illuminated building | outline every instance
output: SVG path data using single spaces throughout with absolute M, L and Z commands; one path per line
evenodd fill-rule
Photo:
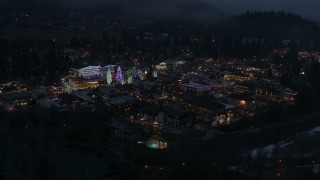
M 234 74 L 226 74 L 228 75 L 224 75 L 224 80 L 235 81 L 244 81 L 252 79 L 248 76 L 241 74 L 236 75 Z
M 90 66 L 77 70 L 77 76 L 83 79 L 89 80 L 91 79 L 102 78 L 103 75 L 102 72 L 101 66 Z
M 25 92 L 18 92 L 10 93 L 0 94 L 0 106 L 1 106 L 5 109 L 10 109 L 10 107 L 15 109 L 16 108 L 21 107 L 25 107 L 32 101 L 32 97 L 31 93 L 27 92 L 23 91 Z
M 298 93 L 288 88 L 286 88 L 285 90 L 284 88 L 283 95 L 283 99 L 286 103 L 291 104 L 295 104 L 296 98 L 298 94 Z
M 219 124 L 228 124 L 232 122 L 230 121 L 236 120 L 232 117 L 233 115 L 234 110 L 235 111 L 234 107 L 229 105 L 220 103 L 213 100 L 211 100 L 215 97 L 211 96 L 204 96 L 200 97 L 194 96 L 192 96 L 184 100 L 184 108 L 193 114 L 197 116 L 195 117 L 200 120 L 204 120 L 206 122 L 212 122 L 219 121 L 218 125 Z
M 258 86 L 255 91 L 255 95 L 260 98 L 271 101 L 281 101 L 282 97 L 282 91 L 280 87 L 275 86 L 263 85 L 264 86 L 260 85 L 262 86 Z
M 232 88 L 235 92 L 240 93 L 252 93 L 254 91 L 255 87 L 255 83 L 251 81 L 242 81 L 244 82 L 240 82 L 232 86 Z
M 84 81 L 84 82 L 82 81 L 78 82 L 80 81 L 75 81 L 77 91 L 78 90 L 83 90 L 94 89 L 98 87 L 99 86 L 99 82 L 95 81 L 90 81 L 88 82 Z
M 256 108 L 256 103 L 254 99 L 249 96 L 251 95 L 241 94 L 230 94 L 228 97 L 228 103 L 240 108 L 244 110 L 255 110 Z
M 156 69 L 161 71 L 162 70 L 166 70 L 167 68 L 166 63 L 163 62 L 161 63 L 160 64 L 155 66 Z
M 165 63 L 166 69 L 176 69 L 177 67 L 185 64 L 185 61 L 175 60 L 169 60 L 165 61 Z
M 115 65 L 109 65 L 102 67 L 100 65 L 98 66 L 88 66 L 81 69 L 75 70 L 77 69 L 72 69 L 73 75 L 74 75 L 82 79 L 87 80 L 97 79 L 101 79 L 106 76 L 109 72 L 110 71 L 111 73 L 115 72 L 115 70 L 117 66 Z
M 211 85 L 206 84 L 194 83 L 196 82 L 191 82 L 187 84 L 184 84 L 182 85 L 185 91 L 189 91 L 201 93 L 203 92 L 210 91 L 212 89 Z
M 48 87 L 46 91 L 46 96 L 53 97 L 54 97 L 65 92 L 65 91 L 64 87 L 60 86 L 50 86 L 52 87 Z
M 167 141 L 166 137 L 164 133 L 164 121 L 165 123 L 164 116 L 165 116 L 163 112 L 159 109 L 153 106 L 146 106 L 148 105 L 144 106 L 140 109 L 141 116 L 140 120 L 140 124 L 143 124 L 144 128 L 145 131 L 151 134 L 151 138 L 150 139 L 147 143 L 146 145 L 150 148 L 157 149 L 164 149 L 168 147 Z
M 209 75 L 202 73 L 196 73 L 192 72 L 190 73 L 186 73 L 182 75 L 182 80 L 195 82 L 200 81 L 205 81 L 209 80 Z

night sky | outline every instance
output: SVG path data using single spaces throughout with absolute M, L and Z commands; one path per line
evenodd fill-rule
M 93 8 L 102 4 L 112 2 L 116 2 L 124 6 L 128 9 L 133 8 L 137 8 L 137 6 L 142 9 L 147 9 L 160 11 L 161 10 L 166 11 L 163 9 L 171 9 L 173 5 L 186 4 L 189 2 L 202 2 L 210 4 L 218 9 L 223 11 L 227 14 L 233 15 L 234 14 L 239 14 L 249 10 L 284 10 L 296 13 L 311 19 L 318 21 L 320 21 L 320 12 L 318 9 L 320 6 L 320 0 L 0 0 L 2 8 L 14 5 L 15 6 L 24 6 L 27 4 L 38 4 L 39 2 L 47 4 L 54 4 L 61 7 L 91 7 Z

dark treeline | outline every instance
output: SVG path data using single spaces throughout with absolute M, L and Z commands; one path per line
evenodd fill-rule
M 288 39 L 318 41 L 320 29 L 317 24 L 299 15 L 293 13 L 282 11 L 268 11 L 264 12 L 258 11 L 248 12 L 247 13 L 229 18 L 218 23 L 208 23 L 203 24 L 196 22 L 182 21 L 170 19 L 156 21 L 147 25 L 146 30 L 157 33 L 168 32 L 174 35 L 182 35 L 186 34 L 190 35 L 201 34 L 209 34 L 212 36 L 227 38 L 243 38 L 245 37 L 271 39 L 279 39 L 283 40 Z
M 58 112 L 54 110 L 47 110 L 37 109 L 37 111 L 16 113 L 11 114 L 0 112 L 1 122 L 1 126 L 0 131 L 1 135 L 0 142 L 2 145 L 0 156 L 1 160 L 0 165 L 0 179 L 15 179 L 20 176 L 21 179 L 27 179 L 27 177 L 33 179 L 71 179 L 67 176 L 73 173 L 72 167 L 80 165 L 70 161 L 69 152 L 74 150 L 70 147 L 74 144 L 94 144 L 95 136 L 102 135 L 108 132 L 108 124 L 111 120 L 112 114 L 106 111 L 93 113 L 85 112 Z M 93 151 L 93 153 L 111 163 L 110 167 L 117 167 L 113 160 L 110 160 L 110 156 L 106 156 Z M 86 149 L 82 147 L 75 151 L 82 151 Z M 81 159 L 80 155 L 78 158 Z
M 23 39 L 19 39 L 11 41 L 1 38 L 0 41 L 0 75 L 4 81 L 4 79 L 24 79 L 35 80 L 34 78 L 46 77 L 44 75 L 46 74 L 54 77 L 54 74 L 58 71 L 64 71 L 68 68 L 68 64 L 70 64 L 69 57 L 62 54 L 62 49 L 54 45 L 52 41 L 49 40 L 45 42 L 39 43 L 35 42 L 31 42 Z
M 259 38 L 282 39 L 288 39 L 307 40 L 318 41 L 320 37 L 319 35 L 320 27 L 315 23 L 295 14 L 283 11 L 270 11 L 264 12 L 256 11 L 254 12 L 248 12 L 242 15 L 236 16 L 222 23 L 216 27 L 218 32 L 221 36 L 234 37 L 250 37 Z

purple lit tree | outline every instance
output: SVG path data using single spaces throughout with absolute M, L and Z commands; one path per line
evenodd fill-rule
M 120 66 L 119 66 L 117 70 L 116 79 L 117 83 L 122 83 L 123 78 L 122 73 Z

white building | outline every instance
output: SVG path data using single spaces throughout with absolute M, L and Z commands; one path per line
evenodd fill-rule
M 98 66 L 88 66 L 84 68 L 77 70 L 78 73 L 77 76 L 85 79 L 90 79 L 97 78 L 102 76 L 102 69 L 100 65 Z
M 161 63 L 160 64 L 155 66 L 156 69 L 160 71 L 162 70 L 166 70 L 167 68 L 166 63 L 163 62 Z

